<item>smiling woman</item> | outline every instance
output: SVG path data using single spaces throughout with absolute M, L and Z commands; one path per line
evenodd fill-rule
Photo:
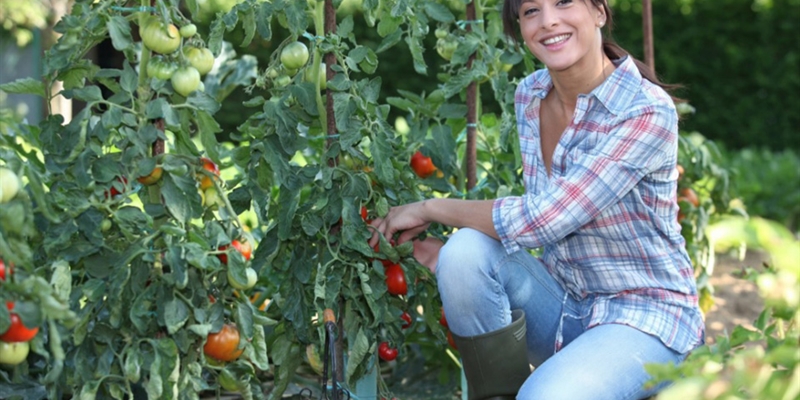
M 677 184 L 678 119 L 674 101 L 650 69 L 608 39 L 613 19 L 606 0 L 510 0 L 503 3 L 504 29 L 508 36 L 520 41 L 546 68 L 525 76 L 516 89 L 515 108 L 523 167 L 524 195 L 477 201 L 438 198 L 392 207 L 386 217 L 374 219 L 373 246 L 380 235 L 397 238 L 402 244 L 435 223 L 459 228 L 444 245 L 425 250 L 437 261 L 434 269 L 448 323 L 462 358 L 470 400 L 495 398 L 554 399 L 641 399 L 656 393 L 663 385 L 644 388 L 650 378 L 644 364 L 680 363 L 691 350 L 703 343 L 703 324 L 692 267 L 678 223 Z M 542 249 L 542 257 L 533 257 L 529 249 Z

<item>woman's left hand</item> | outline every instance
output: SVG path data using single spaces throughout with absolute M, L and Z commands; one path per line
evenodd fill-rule
M 396 233 L 400 233 L 396 243 L 401 244 L 413 238 L 428 228 L 431 222 L 426 218 L 424 207 L 425 201 L 406 204 L 390 208 L 388 214 L 383 218 L 376 218 L 370 223 L 375 230 L 369 243 L 372 248 L 379 242 L 379 235 L 383 235 L 388 240 L 392 241 Z

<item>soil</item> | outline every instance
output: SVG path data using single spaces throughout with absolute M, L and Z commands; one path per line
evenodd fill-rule
M 716 265 L 709 282 L 714 287 L 714 305 L 706 315 L 706 343 L 714 343 L 717 336 L 726 333 L 730 334 L 736 325 L 741 325 L 746 328 L 754 329 L 752 324 L 758 317 L 764 306 L 763 301 L 759 295 L 755 284 L 739 276 L 741 271 L 747 267 L 763 271 L 763 263 L 769 259 L 766 253 L 749 250 L 743 260 L 731 255 L 717 255 Z

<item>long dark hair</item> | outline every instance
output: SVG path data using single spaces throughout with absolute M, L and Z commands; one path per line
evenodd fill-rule
M 605 31 L 602 45 L 603 51 L 608 58 L 612 60 L 618 59 L 627 55 L 631 57 L 640 73 L 644 78 L 662 88 L 669 93 L 681 87 L 680 85 L 668 84 L 661 82 L 654 71 L 644 63 L 634 57 L 627 51 L 617 44 L 611 37 L 613 22 L 612 14 L 606 0 L 589 0 L 594 7 L 602 8 L 606 15 L 606 21 L 604 27 Z M 504 28 L 504 34 L 518 44 L 520 40 L 520 29 L 518 21 L 518 13 L 521 6 L 525 0 L 505 0 L 503 5 L 502 16 Z M 684 100 L 672 96 L 675 103 L 683 102 Z

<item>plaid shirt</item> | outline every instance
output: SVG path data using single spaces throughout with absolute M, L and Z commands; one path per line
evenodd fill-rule
M 497 199 L 493 206 L 493 221 L 501 241 L 509 253 L 525 248 L 542 248 L 542 260 L 551 274 L 569 294 L 578 299 L 594 298 L 590 326 L 608 323 L 625 324 L 660 338 L 663 343 L 677 352 L 685 353 L 703 342 L 704 324 L 697 302 L 696 282 L 677 219 L 678 207 L 676 199 L 678 126 L 677 114 L 672 100 L 661 88 L 642 78 L 631 58 L 627 57 L 614 62 L 618 67 L 606 80 L 589 94 L 579 96 L 572 120 L 561 137 L 552 157 L 551 174 L 549 178 L 540 153 L 539 117 L 541 101 L 554 86 L 547 69 L 536 71 L 521 82 L 516 91 L 515 106 L 526 190 L 524 195 Z

